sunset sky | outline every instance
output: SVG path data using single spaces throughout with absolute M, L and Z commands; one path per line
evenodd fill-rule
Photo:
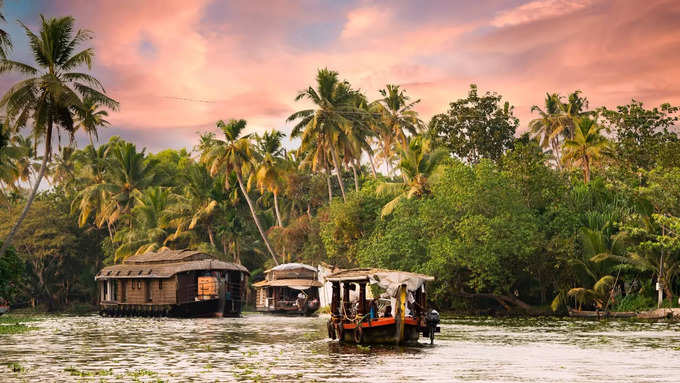
M 580 88 L 594 105 L 616 106 L 636 98 L 651 106 L 663 102 L 680 103 L 680 0 L 573 0 L 502 1 L 498 0 L 452 1 L 215 1 L 201 0 L 113 1 L 77 0 L 4 0 L 5 26 L 15 43 L 14 58 L 31 62 L 25 37 L 15 21 L 19 19 L 37 31 L 40 13 L 50 16 L 73 15 L 79 27 L 93 30 L 97 56 L 93 71 L 106 87 L 107 92 L 121 103 L 121 111 L 110 114 L 111 127 L 101 132 L 100 141 L 116 134 L 155 151 L 165 148 L 191 147 L 197 140 L 199 131 L 211 130 L 218 119 L 247 118 L 251 130 L 279 129 L 290 132 L 284 118 L 305 105 L 293 102 L 297 91 L 313 83 L 316 70 L 324 66 L 335 70 L 372 99 L 379 97 L 377 90 L 388 83 L 401 84 L 412 97 L 423 99 L 417 108 L 426 122 L 433 114 L 445 111 L 449 102 L 464 96 L 470 83 L 477 83 L 482 91 L 495 90 L 512 103 L 524 129 L 531 118 L 530 105 L 542 103 L 546 91 L 564 93 Z M 6 75 L 0 82 L 3 93 L 19 77 Z

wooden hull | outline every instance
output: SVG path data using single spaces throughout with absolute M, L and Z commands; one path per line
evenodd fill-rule
M 408 318 L 404 319 L 403 334 L 399 328 L 398 321 L 394 318 L 382 318 L 362 323 L 358 326 L 352 323 L 346 323 L 342 324 L 342 331 L 337 327 L 340 325 L 330 325 L 335 327 L 335 337 L 341 342 L 359 344 L 398 344 L 405 345 L 418 343 L 421 331 L 421 329 L 416 319 Z
M 117 317 L 120 316 L 173 317 L 238 317 L 241 313 L 241 307 L 239 302 L 227 300 L 222 302 L 218 299 L 209 299 L 182 303 L 183 304 L 160 305 L 118 304 L 104 304 L 100 305 L 100 315 Z

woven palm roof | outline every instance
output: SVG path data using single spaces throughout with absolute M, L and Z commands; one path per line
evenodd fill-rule
M 188 251 L 176 251 L 172 250 L 159 253 L 147 253 L 142 255 L 134 256 L 129 258 L 121 264 L 114 265 L 103 268 L 95 277 L 95 280 L 104 279 L 151 278 L 168 278 L 178 273 L 189 271 L 208 271 L 215 270 L 240 271 L 249 275 L 248 271 L 244 266 L 233 263 L 217 260 L 206 254 L 198 252 Z
M 406 278 L 410 277 L 419 278 L 425 281 L 433 281 L 434 277 L 422 274 L 393 270 L 374 268 L 356 268 L 354 269 L 349 269 L 340 271 L 326 276 L 326 281 L 367 281 L 377 275 L 384 274 L 390 274 L 394 273 Z
M 311 279 L 281 279 L 279 280 L 273 280 L 269 281 L 265 280 L 253 284 L 253 287 L 259 288 L 271 286 L 273 287 L 282 286 L 296 286 L 321 287 L 322 283 L 317 280 Z

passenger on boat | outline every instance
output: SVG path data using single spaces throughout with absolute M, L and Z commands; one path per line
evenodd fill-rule
M 386 318 L 392 317 L 392 309 L 391 304 L 387 304 L 384 310 L 383 317 Z

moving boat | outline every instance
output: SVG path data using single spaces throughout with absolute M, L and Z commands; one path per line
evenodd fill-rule
M 256 301 L 256 311 L 263 312 L 285 314 L 310 315 L 319 310 L 319 288 L 323 285 L 318 279 L 317 268 L 299 263 L 286 263 L 265 271 L 265 279 L 252 285 L 257 290 Z
M 360 268 L 340 271 L 327 276 L 325 280 L 332 283 L 331 317 L 327 323 L 328 334 L 331 339 L 337 339 L 341 342 L 350 342 L 358 344 L 416 344 L 421 334 L 433 343 L 435 333 L 440 332 L 439 323 L 439 314 L 434 310 L 428 310 L 424 283 L 435 280 L 433 276 L 393 270 Z M 371 292 L 381 292 L 378 297 L 368 300 L 366 287 L 372 284 Z
M 239 316 L 245 303 L 246 283 L 249 272 L 244 266 L 219 260 L 202 252 L 186 250 L 165 250 L 158 252 L 150 252 L 126 258 L 122 263 L 103 268 L 95 277 L 98 285 L 100 314 L 111 316 L 173 316 L 180 317 Z

